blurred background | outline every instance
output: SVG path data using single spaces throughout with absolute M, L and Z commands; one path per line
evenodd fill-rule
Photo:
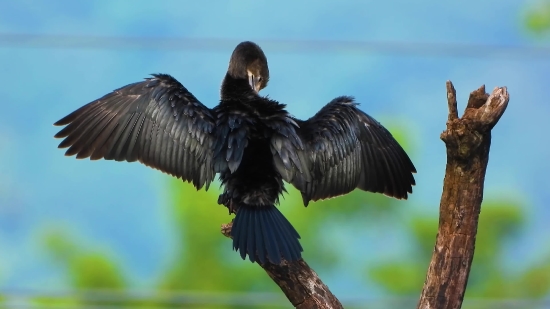
M 347 308 L 414 308 L 420 293 L 435 240 L 446 157 L 444 144 L 439 138 L 447 118 L 445 80 L 452 80 L 457 90 L 460 112 L 464 109 L 469 93 L 485 83 L 488 93 L 496 86 L 507 86 L 512 96 L 508 109 L 494 130 L 474 261 L 463 308 L 550 308 L 550 186 L 550 146 L 548 142 L 550 107 L 550 1 L 340 1 L 121 1 L 19 0 L 0 3 L 0 308 L 290 308 L 289 302 L 259 266 L 243 260 L 231 249 L 231 242 L 220 234 L 220 224 L 231 221 L 226 209 L 217 204 L 217 184 L 206 193 L 139 164 L 81 160 L 65 157 L 53 136 L 59 129 L 51 124 L 73 110 L 117 88 L 159 72 L 172 74 L 209 108 L 218 103 L 220 85 L 234 46 L 245 39 L 258 42 L 270 61 L 271 82 L 262 93 L 284 103 L 297 118 L 308 118 L 337 95 L 354 95 L 362 109 L 387 126 L 409 153 L 418 170 L 415 192 L 406 202 L 361 192 L 303 207 L 299 193 L 290 189 L 280 207 L 301 234 L 305 258 Z

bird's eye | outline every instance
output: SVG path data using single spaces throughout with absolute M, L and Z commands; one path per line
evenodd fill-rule
M 261 77 L 262 76 L 258 77 L 258 82 L 260 82 L 264 79 Z

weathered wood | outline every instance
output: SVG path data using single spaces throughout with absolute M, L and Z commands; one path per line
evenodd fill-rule
M 258 263 L 281 289 L 292 304 L 297 309 L 343 309 L 343 307 L 337 298 L 333 295 L 329 289 L 303 259 L 291 263 L 284 260 L 279 266 L 268 262 L 264 264 Z M 232 223 L 222 225 L 222 234 L 230 238 Z
M 445 142 L 447 149 L 447 162 L 442 197 L 441 196 L 439 227 L 436 242 L 425 282 L 417 308 L 426 309 L 457 309 L 461 307 L 474 254 L 475 241 L 483 193 L 485 174 L 487 168 L 491 138 L 491 130 L 501 117 L 507 106 L 509 99 L 509 95 L 506 88 L 496 88 L 490 96 L 486 94 L 484 85 L 471 93 L 466 110 L 462 118 L 458 117 L 456 93 L 452 83 L 447 81 L 447 93 L 449 112 L 446 130 L 441 135 L 441 139 Z

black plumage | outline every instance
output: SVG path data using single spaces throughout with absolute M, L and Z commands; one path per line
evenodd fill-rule
M 66 155 L 75 155 L 79 158 L 101 159 L 132 162 L 136 161 L 192 183 L 198 189 L 209 186 L 218 173 L 224 189 L 217 202 L 236 214 L 232 227 L 233 246 L 244 259 L 248 254 L 250 261 L 280 263 L 281 258 L 291 261 L 300 259 L 302 250 L 298 233 L 276 207 L 280 196 L 285 190 L 283 179 L 301 191 L 304 203 L 346 194 L 357 188 L 405 200 L 415 182 L 413 175 L 416 170 L 406 153 L 382 125 L 359 109 L 351 97 L 339 97 L 331 101 L 314 116 L 306 121 L 295 119 L 286 110 L 285 105 L 257 94 L 268 84 L 269 72 L 266 57 L 258 45 L 251 42 L 243 42 L 236 47 L 231 57 L 227 74 L 223 80 L 219 105 L 211 109 L 202 104 L 181 84 L 170 75 L 156 74 L 142 81 L 122 87 L 82 107 L 55 123 L 64 127 L 55 137 L 64 139 L 58 147 L 68 148 Z

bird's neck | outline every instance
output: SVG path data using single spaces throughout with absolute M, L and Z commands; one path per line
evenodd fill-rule
M 239 78 L 232 77 L 229 73 L 227 73 L 222 83 L 221 90 L 221 97 L 222 101 L 227 100 L 231 100 L 238 99 L 236 100 L 249 99 L 257 97 L 257 94 L 250 86 L 247 79 Z

